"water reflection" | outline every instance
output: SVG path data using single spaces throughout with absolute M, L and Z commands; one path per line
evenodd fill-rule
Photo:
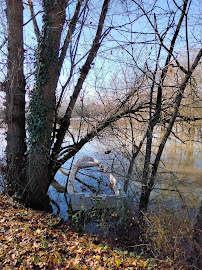
M 167 146 L 165 156 L 169 158 L 166 161 L 166 167 L 171 170 L 180 172 L 186 174 L 193 174 L 193 175 L 202 173 L 201 172 L 202 166 L 202 153 L 201 144 L 198 137 L 197 136 L 196 129 L 193 127 L 189 129 L 189 133 L 188 135 L 183 133 L 183 131 L 179 132 L 178 130 L 178 135 L 181 139 L 181 141 L 176 138 L 172 138 L 169 142 Z
M 152 194 L 152 199 L 162 198 L 163 196 L 168 198 L 180 198 L 181 195 L 194 198 L 201 196 L 202 188 L 201 181 L 202 183 L 202 150 L 198 135 L 198 130 L 193 128 L 189 130 L 188 134 L 183 130 L 178 128 L 177 136 L 172 135 L 168 141 L 162 156 L 162 162 L 161 162 L 154 191 Z M 99 137 L 91 142 L 86 144 L 76 156 L 65 164 L 64 167 L 68 169 L 82 156 L 87 155 L 95 158 L 101 162 L 108 170 L 114 174 L 117 179 L 123 184 L 123 180 L 126 175 L 129 164 L 131 151 L 131 141 L 130 130 L 121 123 L 121 129 L 120 127 L 112 132 L 108 131 L 106 136 Z M 136 201 L 138 201 L 141 188 L 141 182 L 142 167 L 144 159 L 144 149 L 145 145 L 143 145 L 142 150 L 134 165 L 134 170 L 131 181 L 134 183 L 133 194 L 136 198 Z M 153 142 L 153 160 L 160 140 L 165 130 L 161 127 L 155 135 Z M 65 185 L 66 178 L 59 171 L 55 178 L 63 185 Z M 142 130 L 140 127 L 138 132 L 136 132 L 134 140 L 138 143 L 141 139 Z M 77 183 L 77 187 L 78 191 L 83 190 L 79 183 Z M 78 123 L 72 128 L 73 133 L 77 128 Z M 99 175 L 96 176 L 99 180 Z
M 179 197 L 179 193 L 201 197 L 202 191 L 202 146 L 201 131 L 200 127 L 179 127 L 175 129 L 176 134 L 171 136 L 168 141 L 162 156 L 162 160 L 157 178 L 157 184 L 153 193 L 153 197 L 166 195 L 167 197 L 174 196 Z M 88 143 L 71 159 L 63 166 L 67 173 L 79 158 L 85 155 L 95 158 L 108 169 L 108 171 L 113 173 L 122 185 L 123 180 L 127 173 L 132 149 L 132 142 L 139 142 L 142 138 L 145 128 L 144 126 L 136 126 L 132 138 L 130 126 L 125 121 L 117 124 L 116 128 L 107 130 L 105 134 Z M 138 193 L 142 184 L 140 183 L 144 156 L 144 149 L 145 145 L 142 146 L 141 152 L 134 165 L 134 171 L 131 179 L 134 183 L 135 189 L 134 195 L 138 201 Z M 53 187 L 50 187 L 49 193 L 57 202 L 60 206 L 62 216 L 66 215 L 67 211 L 66 200 L 65 196 L 56 192 Z M 88 128 L 87 124 L 83 123 L 79 132 L 80 121 L 76 120 L 71 127 L 71 131 L 77 140 Z M 156 133 L 153 142 L 153 159 L 159 144 L 159 139 L 163 136 L 164 128 L 160 128 Z M 5 129 L 0 128 L 0 143 L 1 145 L 0 152 L 1 158 L 4 154 L 5 146 Z M 66 184 L 67 178 L 62 172 L 58 171 L 55 178 L 63 186 Z M 83 187 L 78 181 L 77 184 L 78 191 L 82 191 Z M 66 144 L 72 142 L 68 136 Z M 176 189 L 178 193 L 168 191 Z M 88 184 L 90 180 L 85 179 Z M 101 177 L 97 175 L 98 180 Z M 79 175 L 84 179 L 83 175 Z M 96 185 L 99 185 L 95 180 Z

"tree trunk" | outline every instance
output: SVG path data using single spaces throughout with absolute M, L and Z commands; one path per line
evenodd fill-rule
M 151 175 L 150 179 L 145 189 L 145 192 L 141 194 L 139 209 L 140 218 L 142 218 L 142 216 L 147 210 L 150 195 L 152 190 L 153 190 L 155 178 L 157 173 L 158 168 L 161 157 L 166 144 L 167 140 L 169 137 L 175 122 L 180 106 L 186 86 L 199 62 L 202 56 L 202 48 L 198 53 L 194 61 L 190 70 L 186 75 L 184 79 L 179 88 L 178 93 L 176 96 L 174 104 L 174 109 L 173 114 L 168 124 L 167 128 L 159 146 L 158 149 L 154 163 L 153 163 Z
M 37 30 L 38 44 L 38 48 L 35 54 L 36 56 L 35 86 L 30 95 L 29 114 L 27 118 L 28 144 L 28 153 L 26 163 L 24 158 L 26 150 L 25 115 L 25 82 L 23 72 L 23 8 L 22 1 L 7 0 L 8 12 L 9 46 L 8 65 L 7 96 L 8 138 L 7 156 L 8 162 L 8 182 L 14 194 L 15 189 L 21 195 L 21 199 L 29 206 L 36 209 L 50 210 L 47 192 L 52 180 L 55 171 L 53 172 L 57 157 L 50 165 L 50 157 L 52 145 L 53 124 L 55 113 L 55 92 L 57 85 L 62 63 L 62 58 L 64 59 L 67 45 L 66 41 L 63 49 L 60 55 L 61 36 L 65 20 L 68 1 L 58 0 L 42 1 L 44 11 L 43 20 L 43 26 L 41 34 Z M 97 31 L 93 44 L 86 61 L 81 71 L 81 76 L 78 82 L 78 87 L 76 88 L 68 108 L 68 116 L 70 117 L 73 108 L 84 81 L 99 48 L 103 26 L 110 0 L 105 0 L 103 6 Z M 82 1 L 78 1 L 76 11 L 73 17 L 70 32 L 75 29 L 75 24 L 78 19 L 78 15 Z
M 160 78 L 160 82 L 158 86 L 155 113 L 151 119 L 151 110 L 150 113 L 150 121 L 147 133 L 148 134 L 147 139 L 147 149 L 145 160 L 143 175 L 143 184 L 142 189 L 139 206 L 139 216 L 141 220 L 144 214 L 147 210 L 150 195 L 152 190 L 153 190 L 154 182 L 162 153 L 166 142 L 169 136 L 175 121 L 179 108 L 184 90 L 188 81 L 192 74 L 188 74 L 184 82 L 180 87 L 180 91 L 176 98 L 175 109 L 164 137 L 161 141 L 155 161 L 152 167 L 152 172 L 149 181 L 148 176 L 149 162 L 150 164 L 152 138 L 148 137 L 152 136 L 154 127 L 155 127 L 159 120 L 162 108 L 162 101 L 163 85 L 167 75 L 169 65 L 177 38 L 184 18 L 188 2 L 188 0 L 185 0 L 183 6 L 181 10 L 181 14 L 173 36 L 170 45 L 164 67 L 163 67 Z M 159 35 L 157 28 L 154 25 L 154 29 L 161 42 L 161 46 L 163 46 L 163 39 Z M 154 73 L 153 82 L 153 88 L 154 86 L 154 80 L 156 76 L 157 67 L 156 65 L 156 69 Z M 150 105 L 151 105 L 152 98 L 153 94 L 153 90 L 151 90 Z M 158 58 L 159 60 L 161 47 L 160 48 Z
M 23 195 L 25 184 L 25 169 L 24 171 L 26 146 L 25 140 L 26 136 L 25 131 L 25 81 L 23 71 L 23 61 L 24 57 L 23 42 L 23 5 L 21 0 L 17 1 L 7 0 L 8 39 L 7 73 L 6 90 L 6 114 L 7 112 L 6 120 L 8 128 L 7 131 L 7 146 L 6 150 L 7 160 L 7 181 L 8 191 L 10 195 L 17 194 L 21 196 Z
M 38 49 L 36 52 L 37 61 L 36 62 L 36 84 L 31 96 L 30 107 L 29 105 L 30 112 L 28 119 L 29 143 L 30 148 L 28 162 L 28 187 L 29 191 L 28 204 L 35 209 L 41 209 L 50 210 L 47 193 L 49 187 L 52 180 L 50 177 L 49 168 L 49 161 L 51 145 L 51 135 L 53 131 L 53 123 L 55 111 L 55 88 L 56 90 L 59 74 L 58 59 L 58 55 L 62 30 L 65 22 L 65 17 L 66 1 L 60 0 L 57 1 L 53 0 L 51 1 L 44 1 L 43 5 L 45 13 L 43 19 L 43 29 L 38 41 L 39 42 Z

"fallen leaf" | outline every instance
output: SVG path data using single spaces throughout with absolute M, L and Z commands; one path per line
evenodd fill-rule
M 100 260 L 101 257 L 98 255 L 97 255 L 94 257 L 98 260 Z

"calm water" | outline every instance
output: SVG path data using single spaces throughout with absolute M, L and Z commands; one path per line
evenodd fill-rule
M 183 134 L 179 134 L 183 140 L 183 142 L 172 136 L 168 141 L 162 157 L 162 160 L 157 177 L 155 188 L 151 195 L 151 203 L 168 200 L 171 206 L 171 201 L 175 206 L 179 200 L 181 204 L 188 203 L 191 205 L 197 204 L 198 199 L 202 197 L 202 151 L 199 133 L 195 132 L 194 135 L 192 131 L 191 138 L 184 133 Z M 113 134 L 111 133 L 107 133 L 107 140 L 104 136 L 87 143 L 74 158 L 67 162 L 63 167 L 67 173 L 73 163 L 74 164 L 81 157 L 85 155 L 93 157 L 100 161 L 119 181 L 120 184 L 123 185 L 123 180 L 126 175 L 129 164 L 131 149 L 131 141 L 128 132 L 121 132 Z M 134 197 L 134 201 L 138 201 L 141 188 L 140 179 L 141 181 L 142 168 L 144 157 L 141 153 L 134 165 L 134 172 L 132 178 L 132 193 Z M 159 138 L 162 137 L 163 130 L 159 130 L 161 131 L 155 136 L 153 144 L 153 156 L 154 158 L 159 142 Z M 58 172 L 55 179 L 63 185 L 65 185 L 67 177 L 60 172 Z M 67 209 L 64 205 L 64 195 L 59 195 L 57 200 L 62 209 L 63 213 L 66 213 Z M 98 184 L 95 180 L 80 175 L 82 181 L 92 184 Z M 78 193 L 83 189 L 83 185 L 75 180 L 75 188 Z M 100 178 L 100 174 L 95 171 L 90 173 L 95 177 Z M 53 188 L 50 188 L 50 194 L 54 194 L 53 197 L 57 196 Z M 140 134 L 136 134 L 135 140 L 137 141 L 141 138 Z M 77 126 L 74 126 L 71 131 L 76 134 Z M 105 185 L 104 185 L 105 190 L 106 193 L 107 189 Z
M 193 201 L 202 196 L 202 151 L 200 134 L 199 129 L 190 131 L 188 135 L 182 132 L 178 132 L 178 136 L 182 137 L 183 143 L 173 136 L 168 141 L 162 157 L 162 161 L 160 165 L 159 172 L 154 190 L 152 194 L 152 199 L 162 199 L 162 197 L 170 199 L 171 197 L 176 199 L 183 198 Z M 106 138 L 103 136 L 88 143 L 76 154 L 76 156 L 64 164 L 63 169 L 67 174 L 70 169 L 81 156 L 89 156 L 95 158 L 115 176 L 119 181 L 122 186 L 123 180 L 127 173 L 130 158 L 131 148 L 131 137 L 127 129 L 120 132 L 108 133 Z M 89 170 L 81 170 L 77 176 L 85 183 L 91 184 L 96 188 L 101 188 L 101 192 L 105 192 L 110 193 L 110 189 L 107 185 L 107 178 L 96 168 Z M 132 178 L 132 188 L 135 199 L 138 200 L 140 188 L 140 181 L 142 168 L 144 157 L 141 153 L 134 165 L 134 172 Z M 53 187 L 49 187 L 49 195 L 56 201 L 60 207 L 61 211 L 60 215 L 65 218 L 67 212 L 67 208 L 64 195 L 57 193 Z M 5 130 L 0 127 L 0 157 L 3 157 L 6 145 L 5 138 Z M 54 178 L 62 185 L 65 185 L 68 177 L 59 171 Z M 163 133 L 161 129 L 155 137 L 153 144 L 153 158 L 159 143 L 159 139 Z M 84 185 L 75 180 L 75 188 L 77 192 L 89 192 Z M 138 142 L 141 138 L 141 128 L 135 135 L 134 139 Z M 75 125 L 72 130 L 78 137 L 77 131 L 79 126 Z M 56 212 L 56 207 L 53 211 Z M 175 191 L 168 191 L 170 190 L 177 190 Z M 100 183 L 104 183 L 102 186 Z

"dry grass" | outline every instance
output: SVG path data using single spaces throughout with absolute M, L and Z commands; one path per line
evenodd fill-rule
M 199 262 L 200 258 L 196 257 L 202 254 L 202 249 L 200 246 L 200 251 L 196 255 L 196 244 L 194 234 L 194 229 L 195 219 L 190 219 L 190 214 L 191 208 L 186 206 L 184 209 L 171 209 L 159 208 L 149 214 L 146 218 L 146 222 L 148 226 L 146 237 L 148 242 L 150 243 L 150 252 L 155 256 L 162 259 L 168 258 L 174 262 L 176 269 L 199 269 L 196 262 Z

